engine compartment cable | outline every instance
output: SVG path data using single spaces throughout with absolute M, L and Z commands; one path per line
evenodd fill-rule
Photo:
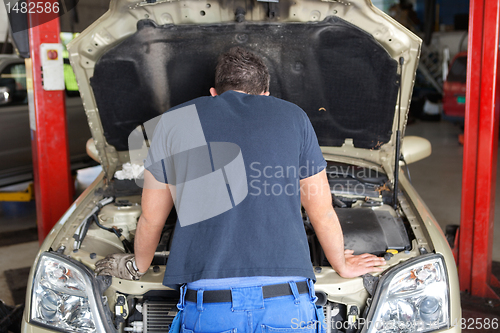
M 115 197 L 108 197 L 99 201 L 96 205 L 87 216 L 83 219 L 81 223 L 75 231 L 73 238 L 75 239 L 74 246 L 74 250 L 79 250 L 84 239 L 87 233 L 89 227 L 91 223 L 91 219 L 94 214 L 98 214 L 102 207 L 114 201 Z

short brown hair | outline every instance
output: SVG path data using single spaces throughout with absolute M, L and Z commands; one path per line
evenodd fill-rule
M 241 47 L 234 47 L 219 57 L 215 77 L 215 90 L 219 95 L 229 90 L 239 90 L 249 94 L 258 95 L 269 90 L 270 75 L 267 67 L 264 63 L 262 59 L 253 53 Z

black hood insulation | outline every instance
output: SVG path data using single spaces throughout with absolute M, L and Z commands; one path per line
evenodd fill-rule
M 238 23 L 203 25 L 158 25 L 150 20 L 139 20 L 136 32 L 103 55 L 96 64 L 91 82 L 107 142 L 120 151 L 128 151 L 128 136 L 137 126 L 179 104 L 198 97 L 208 95 L 209 88 L 213 86 L 215 66 L 219 55 L 233 46 L 242 46 L 254 52 L 263 58 L 269 68 L 271 76 L 271 95 L 293 102 L 306 111 L 316 131 L 321 146 L 341 146 L 347 138 L 352 138 L 355 148 L 378 149 L 391 138 L 398 87 L 397 63 L 373 37 L 355 26 L 337 17 L 327 17 L 324 21 L 305 23 Z

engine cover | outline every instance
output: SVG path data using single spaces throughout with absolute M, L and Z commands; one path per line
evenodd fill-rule
M 345 249 L 354 250 L 354 254 L 371 253 L 377 255 L 383 254 L 389 249 L 401 251 L 410 249 L 411 246 L 406 229 L 401 219 L 393 216 L 389 210 L 377 208 L 360 207 L 358 208 L 337 208 L 335 209 L 341 224 L 344 236 L 344 245 Z

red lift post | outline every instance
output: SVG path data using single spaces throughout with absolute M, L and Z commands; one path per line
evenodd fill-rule
M 26 59 L 30 113 L 30 123 L 32 138 L 32 150 L 34 173 L 34 183 L 37 214 L 38 236 L 41 243 L 58 220 L 71 205 L 74 188 L 70 170 L 64 87 L 60 90 L 48 90 L 47 79 L 52 73 L 45 73 L 46 77 L 44 82 L 42 66 L 49 61 L 62 61 L 63 55 L 56 46 L 52 47 L 50 44 L 56 43 L 60 44 L 60 37 L 59 14 L 53 12 L 49 13 L 51 21 L 47 19 L 47 13 L 35 13 L 28 13 L 30 59 Z M 44 3 L 52 3 L 51 9 L 59 6 L 58 1 L 48 0 Z M 33 1 L 28 1 L 28 5 Z
M 495 199 L 495 191 L 498 143 L 499 112 L 498 87 L 500 9 L 500 0 L 470 0 L 470 7 L 466 103 L 462 195 L 459 253 L 458 260 L 460 284 L 461 291 L 468 291 L 474 296 L 499 299 L 497 295 L 490 286 L 499 287 L 498 281 L 491 273 Z

